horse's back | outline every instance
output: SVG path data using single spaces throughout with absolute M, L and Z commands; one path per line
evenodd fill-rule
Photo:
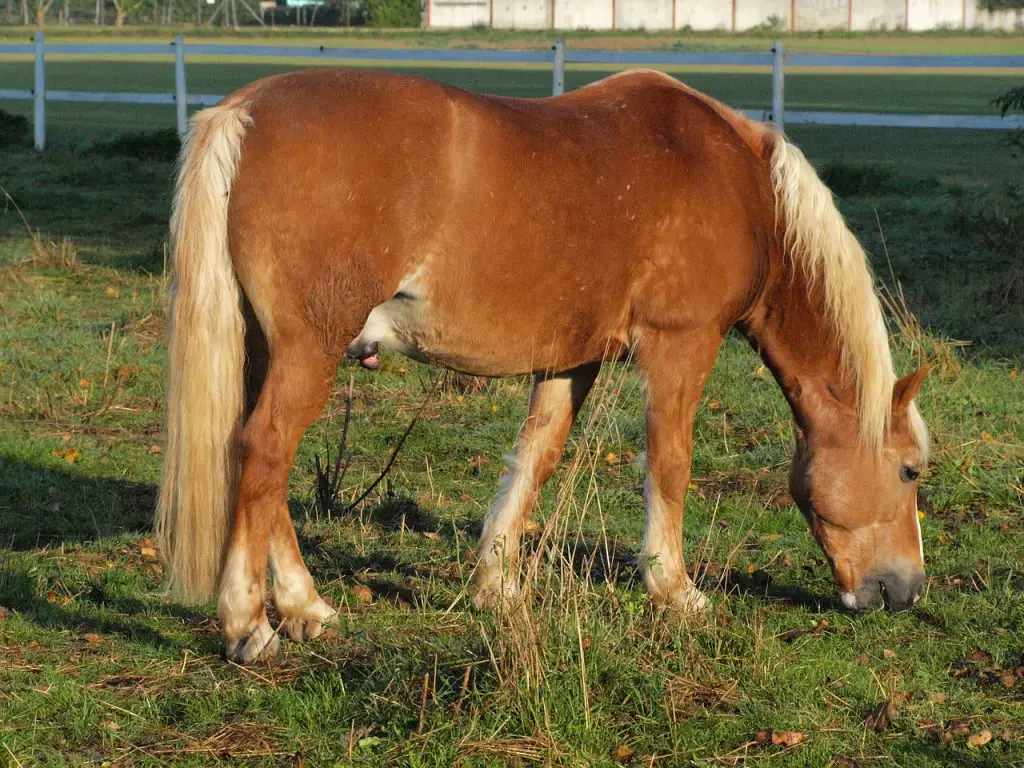
M 231 198 L 235 260 L 273 261 L 275 291 L 291 286 L 329 337 L 337 323 L 325 322 L 344 305 L 365 316 L 375 307 L 366 328 L 408 354 L 473 372 L 496 374 L 569 367 L 628 348 L 637 321 L 687 325 L 731 322 L 756 270 L 756 223 L 769 219 L 757 130 L 708 99 L 657 73 L 622 74 L 559 98 L 527 100 L 473 94 L 428 80 L 392 74 L 322 70 L 267 78 L 229 98 L 247 105 L 250 121 Z

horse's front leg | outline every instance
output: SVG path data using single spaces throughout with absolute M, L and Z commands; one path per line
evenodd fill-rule
M 518 561 L 522 531 L 539 493 L 557 466 L 574 419 L 592 386 L 600 367 L 596 362 L 562 374 L 537 376 L 530 401 L 529 414 L 519 433 L 515 458 L 485 519 L 477 551 L 478 562 L 473 579 L 474 604 L 482 608 L 489 608 L 514 597 L 518 591 Z
M 646 522 L 640 561 L 646 586 L 653 601 L 657 606 L 684 613 L 701 613 L 707 606 L 707 598 L 695 587 L 686 571 L 683 550 L 684 503 L 691 472 L 692 432 L 696 409 L 708 375 L 714 363 L 722 337 L 716 330 L 695 334 L 645 332 L 640 350 L 640 359 L 647 383 L 646 423 L 648 444 L 647 475 L 645 486 Z

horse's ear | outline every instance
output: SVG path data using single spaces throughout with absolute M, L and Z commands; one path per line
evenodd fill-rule
M 918 394 L 924 379 L 931 370 L 931 365 L 925 364 L 913 373 L 898 380 L 894 386 L 893 393 L 893 410 L 906 410 Z

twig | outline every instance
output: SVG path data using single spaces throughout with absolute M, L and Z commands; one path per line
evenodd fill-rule
M 420 419 L 427 406 L 436 392 L 441 379 L 440 375 L 435 381 L 433 387 L 421 404 L 413 418 L 400 438 L 385 467 L 371 485 L 353 502 L 346 509 L 347 513 L 353 511 L 361 502 L 367 498 L 370 494 L 390 472 L 406 439 Z

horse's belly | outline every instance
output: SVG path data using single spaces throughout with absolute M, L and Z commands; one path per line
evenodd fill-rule
M 457 295 L 433 295 L 421 269 L 403 279 L 392 298 L 373 308 L 360 333 L 348 348 L 350 357 L 364 357 L 383 347 L 420 361 L 475 375 L 500 376 L 523 374 L 546 370 L 565 370 L 603 356 L 614 356 L 620 343 L 614 338 L 592 343 L 580 329 L 590 324 L 581 322 L 577 313 L 572 323 L 560 328 L 566 318 L 554 311 L 549 318 L 537 304 L 527 301 L 495 301 L 488 292 L 467 290 Z

